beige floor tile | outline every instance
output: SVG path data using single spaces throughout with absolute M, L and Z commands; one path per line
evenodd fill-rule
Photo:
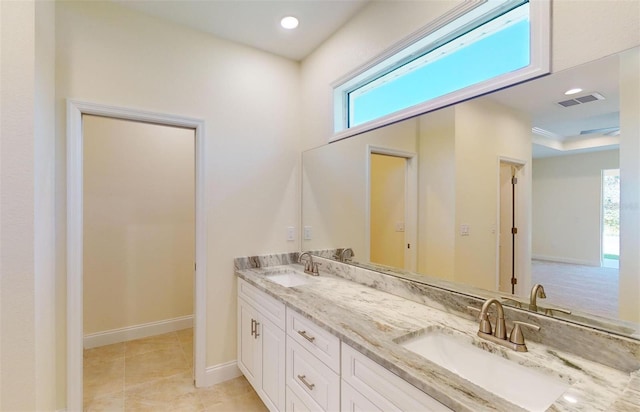
M 125 365 L 124 357 L 111 360 L 99 360 L 95 359 L 90 361 L 86 361 L 84 367 L 83 385 L 84 389 L 84 400 L 90 401 L 98 397 L 123 391 L 124 387 Z
M 193 367 L 193 328 L 186 329 L 180 330 L 176 332 L 180 345 L 185 355 L 185 357 L 190 367 Z
M 115 344 L 107 345 L 84 350 L 83 355 L 85 362 L 89 361 L 90 362 L 94 360 L 105 361 L 112 360 L 124 357 L 125 349 L 124 343 L 117 343 Z
M 193 378 L 191 373 L 183 373 L 183 374 L 171 376 L 167 378 L 158 379 L 143 384 L 127 387 L 124 393 L 128 399 L 136 399 L 148 402 L 158 402 L 167 403 L 179 397 L 189 394 L 195 394 L 197 391 L 193 383 Z
M 208 412 L 268 412 L 268 410 L 255 392 L 249 394 L 223 400 L 221 402 L 205 405 L 205 410 Z
M 124 412 L 124 392 L 120 392 L 114 394 L 96 398 L 89 400 L 84 403 L 84 411 L 89 412 Z
M 202 400 L 206 408 L 209 405 L 215 405 L 235 398 L 247 396 L 255 392 L 244 376 L 226 381 L 208 388 L 204 388 L 198 389 L 198 394 Z
M 189 329 L 184 329 L 176 331 L 176 334 L 180 343 L 191 344 L 192 346 L 193 340 L 193 335 L 194 331 L 193 328 L 187 328 Z
M 166 402 L 162 402 L 153 400 L 145 400 L 134 398 L 125 397 L 125 409 L 127 412 L 138 411 L 164 411 L 197 412 L 201 412 L 205 410 L 203 404 L 195 393 L 188 393 L 190 394 L 185 394 Z
M 143 353 L 138 355 L 126 357 L 125 382 L 127 386 L 140 384 L 152 381 L 152 380 L 190 372 L 190 367 L 186 360 L 182 349 L 178 346 L 174 346 L 167 348 Z
M 125 342 L 125 356 L 128 357 L 135 356 L 150 352 L 161 350 L 165 350 L 173 348 L 179 348 L 180 346 L 177 336 L 175 332 L 171 332 L 166 334 Z

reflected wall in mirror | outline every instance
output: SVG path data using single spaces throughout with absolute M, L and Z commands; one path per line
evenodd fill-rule
M 391 267 L 423 275 L 425 281 L 446 280 L 483 298 L 482 289 L 513 297 L 517 305 L 529 309 L 531 287 L 538 282 L 544 285 L 546 298 L 538 298 L 538 311 L 627 334 L 637 333 L 631 322 L 622 330 L 623 321 L 640 322 L 640 274 L 639 267 L 638 204 L 640 127 L 639 48 L 606 58 L 318 148 L 303 153 L 302 225 L 311 229 L 312 239 L 303 238 L 303 250 L 320 250 L 351 247 L 356 252 L 352 263 L 383 269 Z M 584 91 L 565 96 L 566 90 L 579 87 Z M 606 322 L 616 318 L 618 326 Z M 568 316 L 561 308 L 575 312 Z

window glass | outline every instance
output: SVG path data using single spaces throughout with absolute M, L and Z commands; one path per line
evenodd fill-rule
M 361 125 L 410 108 L 425 107 L 425 112 L 454 102 L 452 96 L 459 101 L 537 76 L 548 73 L 548 39 L 546 43 L 547 58 L 536 58 L 546 63 L 547 67 L 538 68 L 532 44 L 536 44 L 534 36 L 548 36 L 548 32 L 533 31 L 531 3 L 521 0 L 491 0 L 459 16 L 444 26 L 430 32 L 361 73 L 357 74 L 334 89 L 336 132 Z M 428 106 L 426 102 L 437 102 Z M 494 82 L 496 87 L 489 90 Z M 438 106 L 437 100 L 444 102 Z

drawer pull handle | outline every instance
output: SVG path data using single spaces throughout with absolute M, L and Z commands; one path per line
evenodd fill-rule
M 254 336 L 256 340 L 260 335 L 258 332 L 258 328 L 260 325 L 261 324 L 257 321 L 255 321 L 255 332 Z
M 256 325 L 255 327 L 256 322 L 255 319 L 251 319 L 251 335 L 254 336 L 255 336 L 256 330 Z
M 297 332 L 297 333 L 301 335 L 304 338 L 310 342 L 314 342 L 315 338 L 316 337 L 309 336 L 305 330 L 300 331 L 299 329 Z
M 298 379 L 310 390 L 313 390 L 315 386 L 315 384 L 307 382 L 306 377 L 306 375 L 297 375 Z

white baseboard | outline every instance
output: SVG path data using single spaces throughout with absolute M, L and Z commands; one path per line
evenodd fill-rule
M 205 387 L 212 386 L 225 381 L 241 376 L 242 374 L 237 365 L 237 361 L 232 361 L 225 363 L 221 364 L 207 367 L 205 374 L 205 382 L 197 382 L 197 387 Z
M 133 340 L 193 327 L 193 315 L 159 321 L 117 329 L 85 335 L 83 340 L 85 349 Z
M 532 260 L 540 260 L 552 262 L 572 264 L 580 265 L 593 266 L 597 267 L 602 265 L 599 261 L 593 261 L 568 258 L 552 256 L 536 255 L 532 255 Z

